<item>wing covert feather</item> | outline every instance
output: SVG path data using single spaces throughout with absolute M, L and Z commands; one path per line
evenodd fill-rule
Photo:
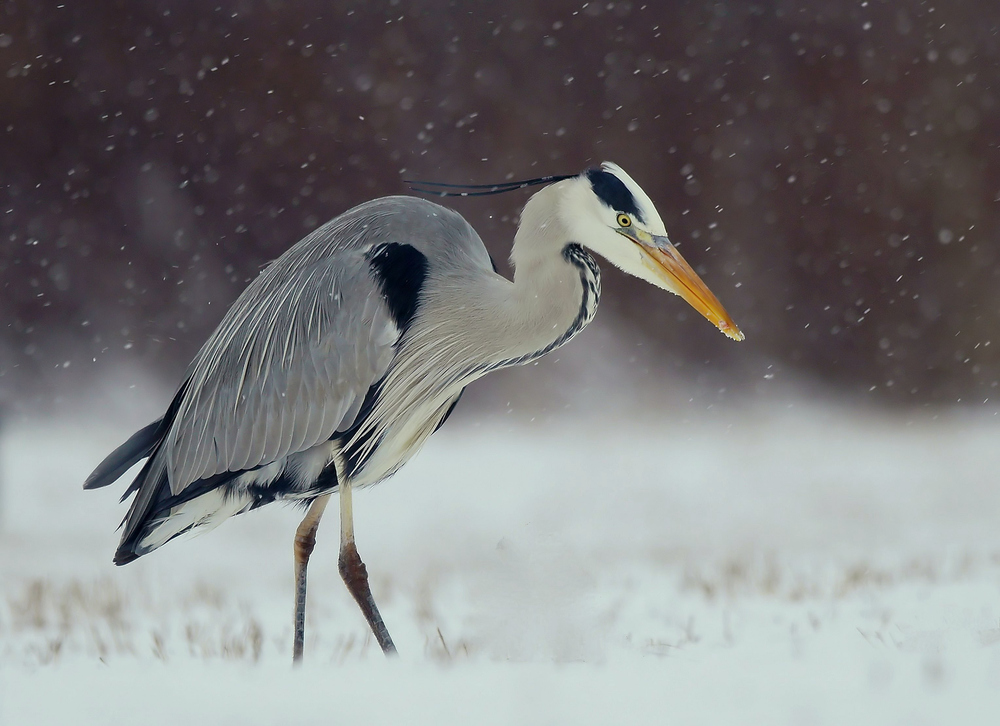
M 370 386 L 383 377 L 393 358 L 399 332 L 369 271 L 363 248 L 337 250 L 290 270 L 293 264 L 280 265 L 283 257 L 262 273 L 240 298 L 199 353 L 188 372 L 190 394 L 181 405 L 166 442 L 167 469 L 172 494 L 177 494 L 194 481 L 227 471 L 249 470 L 318 444 L 351 425 Z

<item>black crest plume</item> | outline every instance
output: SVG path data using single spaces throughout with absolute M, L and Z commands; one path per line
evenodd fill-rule
M 442 197 L 470 197 L 500 194 L 528 187 L 553 183 L 578 176 L 574 174 L 567 175 L 552 175 L 523 180 L 503 182 L 494 184 L 478 184 L 472 185 L 443 183 L 414 180 L 403 180 L 413 192 Z

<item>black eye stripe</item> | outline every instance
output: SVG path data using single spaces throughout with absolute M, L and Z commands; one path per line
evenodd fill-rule
M 638 208 L 635 198 L 622 181 L 614 175 L 600 168 L 595 167 L 586 172 L 587 177 L 591 184 L 594 192 L 603 202 L 615 211 L 631 215 L 641 223 L 646 221 Z

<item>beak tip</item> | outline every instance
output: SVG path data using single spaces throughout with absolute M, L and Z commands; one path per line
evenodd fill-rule
M 718 329 L 731 339 L 735 341 L 744 341 L 745 336 L 741 330 L 734 324 L 724 320 L 723 320 L 718 323 Z

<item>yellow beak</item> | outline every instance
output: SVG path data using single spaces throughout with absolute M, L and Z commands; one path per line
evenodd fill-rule
M 655 276 L 662 280 L 666 288 L 680 296 L 728 337 L 739 342 L 745 337 L 720 302 L 666 237 L 654 236 L 639 230 L 623 230 L 622 233 L 636 243 L 642 254 L 643 261 Z

